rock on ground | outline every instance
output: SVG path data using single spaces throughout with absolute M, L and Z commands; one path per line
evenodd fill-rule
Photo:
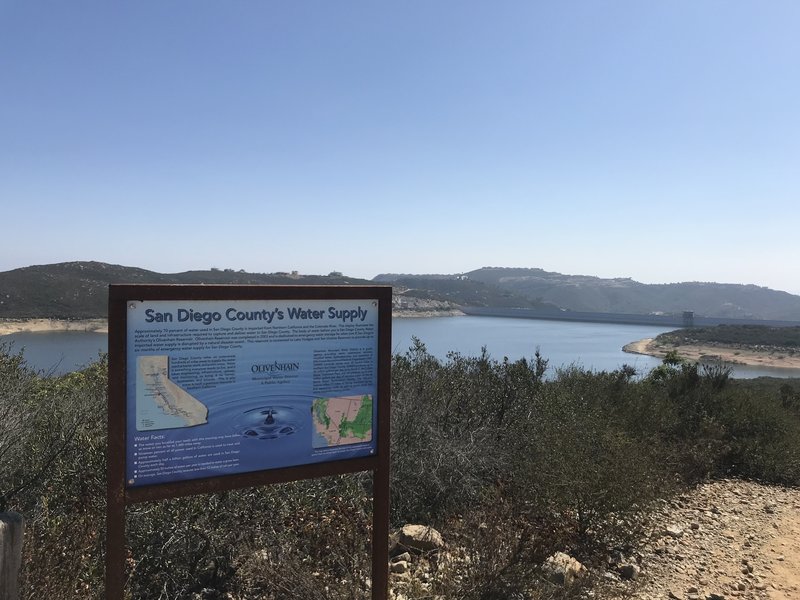
M 417 552 L 427 552 L 443 548 L 444 544 L 441 534 L 435 529 L 429 526 L 408 524 L 403 526 L 399 533 L 399 547 Z
M 557 552 L 546 560 L 543 566 L 543 569 L 549 581 L 559 585 L 571 585 L 574 581 L 585 569 L 581 563 L 572 557 L 562 552 Z

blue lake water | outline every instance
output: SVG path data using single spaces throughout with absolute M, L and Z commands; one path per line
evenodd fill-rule
M 38 370 L 50 374 L 61 374 L 80 369 L 97 359 L 100 353 L 107 351 L 107 335 L 103 333 L 95 333 L 71 331 L 67 332 L 24 332 L 0 337 L 0 343 L 10 347 L 13 353 L 22 351 L 28 365 Z
M 491 317 L 443 317 L 439 318 L 423 318 L 393 319 L 393 353 L 405 352 L 412 343 L 412 337 L 419 337 L 431 354 L 443 359 L 451 350 L 466 355 L 478 355 L 484 345 L 491 356 L 499 360 L 506 356 L 511 360 L 532 357 L 538 347 L 543 357 L 548 360 L 551 370 L 558 367 L 576 365 L 597 371 L 617 369 L 625 364 L 635 367 L 639 373 L 645 373 L 662 362 L 657 358 L 623 352 L 622 347 L 631 342 L 674 330 L 674 326 L 666 328 L 656 326 L 556 321 Z M 800 377 L 800 370 L 774 369 L 755 367 L 735 366 L 733 377 L 750 378 L 762 376 L 783 377 Z
M 414 337 L 420 338 L 432 355 L 444 359 L 451 350 L 466 355 L 478 355 L 484 345 L 491 356 L 500 360 L 505 356 L 512 360 L 532 357 L 537 348 L 553 368 L 575 364 L 593 370 L 613 370 L 624 364 L 633 366 L 642 373 L 661 363 L 658 359 L 623 352 L 621 347 L 632 341 L 652 337 L 672 329 L 638 325 L 583 323 L 489 317 L 438 317 L 434 318 L 397 318 L 393 320 L 392 343 L 393 352 L 402 353 L 408 350 Z M 78 332 L 41 332 L 0 336 L 0 343 L 12 344 L 12 350 L 23 350 L 28 364 L 38 370 L 58 374 L 78 369 L 96 359 L 108 347 L 106 334 Z M 745 378 L 763 376 L 786 377 L 800 377 L 800 371 L 736 366 L 733 376 Z

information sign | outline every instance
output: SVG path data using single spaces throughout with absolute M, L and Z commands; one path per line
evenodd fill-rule
M 316 286 L 110 285 L 109 290 L 109 376 L 107 490 L 106 598 L 122 600 L 126 575 L 125 510 L 129 504 L 337 474 L 373 471 L 372 555 L 372 600 L 388 598 L 389 455 L 391 331 L 391 286 Z
M 375 455 L 376 449 L 378 342 L 378 298 L 350 300 L 128 301 L 127 306 L 127 413 L 126 484 L 131 487 Z

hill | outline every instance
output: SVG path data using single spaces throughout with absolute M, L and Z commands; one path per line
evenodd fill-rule
M 694 282 L 661 284 L 644 284 L 628 278 L 605 279 L 591 276 L 569 275 L 532 268 L 508 268 L 486 267 L 463 274 L 471 280 L 480 282 L 527 298 L 554 304 L 568 310 L 596 312 L 651 314 L 655 313 L 678 314 L 685 310 L 693 311 L 697 316 L 786 320 L 800 320 L 800 296 L 753 285 Z
M 411 303 L 413 299 L 446 301 L 459 306 L 503 307 L 516 308 L 541 308 L 558 309 L 553 305 L 540 302 L 512 291 L 479 281 L 452 275 L 401 275 L 383 274 L 374 278 L 373 282 L 392 284 L 397 299 Z
M 0 273 L 0 318 L 20 319 L 27 318 L 84 319 L 105 317 L 107 313 L 107 288 L 110 283 L 189 284 L 271 284 L 294 285 L 341 285 L 350 284 L 373 285 L 371 281 L 348 277 L 338 273 L 327 275 L 303 275 L 284 273 L 250 273 L 228 269 L 215 269 L 168 274 L 159 273 L 138 268 L 95 262 L 69 262 L 27 267 Z
M 800 321 L 800 296 L 753 285 L 702 283 L 643 284 L 627 278 L 605 279 L 599 277 L 568 275 L 536 269 L 487 267 L 463 274 L 416 275 L 408 274 L 380 274 L 371 281 L 333 273 L 326 275 L 300 275 L 296 273 L 251 273 L 229 269 L 214 269 L 165 274 L 138 268 L 95 262 L 69 262 L 27 267 L 0 273 L 0 318 L 13 319 L 37 318 L 84 319 L 105 317 L 107 310 L 107 286 L 112 283 L 192 284 L 364 285 L 384 283 L 394 286 L 394 308 L 411 312 L 432 311 L 443 314 L 457 306 L 557 309 L 605 313 L 678 314 L 690 309 L 698 316 L 729 318 L 770 319 Z

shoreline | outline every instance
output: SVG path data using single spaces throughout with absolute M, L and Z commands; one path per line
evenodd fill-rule
M 463 312 L 457 309 L 439 310 L 412 310 L 394 309 L 392 312 L 392 318 L 420 318 L 443 317 L 452 317 L 467 316 Z
M 103 318 L 91 319 L 78 319 L 74 320 L 58 319 L 35 318 L 33 319 L 0 319 L 0 336 L 10 335 L 18 333 L 30 333 L 70 331 L 101 333 L 108 333 L 108 320 Z
M 800 354 L 788 355 L 779 352 L 767 350 L 756 350 L 739 347 L 733 347 L 714 345 L 665 345 L 657 343 L 654 338 L 645 338 L 625 345 L 622 350 L 627 353 L 652 356 L 658 358 L 664 358 L 668 352 L 675 351 L 680 356 L 689 360 L 699 362 L 721 362 L 735 365 L 794 370 L 800 375 Z
M 675 351 L 682 357 L 695 362 L 721 362 L 738 365 L 793 370 L 800 371 L 800 353 L 793 355 L 767 350 L 755 350 L 739 347 L 730 347 L 715 345 L 665 345 L 657 343 L 654 338 L 644 338 L 625 345 L 622 349 L 625 353 L 645 355 L 663 359 L 669 351 Z M 70 320 L 60 319 L 33 318 L 35 319 L 0 319 L 0 337 L 19 333 L 66 332 L 73 331 L 99 333 L 108 333 L 108 320 L 103 318 Z M 456 310 L 439 311 L 435 310 L 394 310 L 392 314 L 393 318 L 420 318 L 465 316 L 463 312 Z
M 0 319 L 0 336 L 22 333 L 65 332 L 71 331 L 101 333 L 108 333 L 108 320 L 103 318 L 85 319 L 76 319 L 72 320 L 62 319 L 34 318 L 30 319 Z M 453 310 L 394 310 L 392 314 L 393 318 L 420 318 L 465 316 L 463 312 L 453 308 Z

